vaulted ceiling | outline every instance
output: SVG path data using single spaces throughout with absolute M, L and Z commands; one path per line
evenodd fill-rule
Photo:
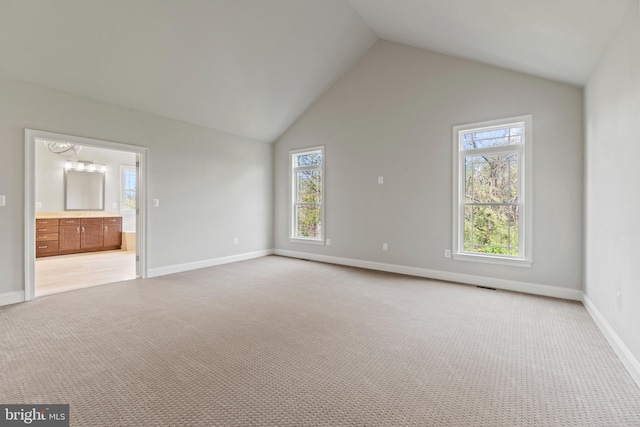
M 580 86 L 585 85 L 592 71 L 618 27 L 632 0 L 348 0 L 358 13 L 380 38 L 519 71 Z
M 271 142 L 287 129 L 296 118 L 378 39 L 345 0 L 0 0 L 0 74 L 224 131 L 261 141 Z
M 275 141 L 311 104 L 381 38 L 583 86 L 621 20 L 631 0 L 0 0 L 0 71 L 2 75 L 267 142 Z

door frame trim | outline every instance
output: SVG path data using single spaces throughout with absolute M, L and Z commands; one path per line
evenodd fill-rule
M 139 146 L 64 134 L 56 133 L 26 128 L 25 133 L 25 217 L 24 230 L 25 253 L 24 269 L 25 289 L 24 298 L 26 302 L 35 298 L 35 147 L 36 139 L 48 139 L 76 143 L 80 145 L 135 153 L 139 155 L 138 193 L 139 213 L 136 228 L 136 251 L 139 258 L 139 268 L 138 273 L 142 279 L 147 277 L 147 208 L 146 192 L 148 153 L 148 148 Z

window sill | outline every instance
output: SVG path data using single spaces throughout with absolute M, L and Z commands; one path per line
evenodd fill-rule
M 499 265 L 504 265 L 509 266 L 531 268 L 533 261 L 524 259 L 510 258 L 496 256 L 484 255 L 477 255 L 462 253 L 455 253 L 451 255 L 454 260 L 475 262 Z
M 290 242 L 295 243 L 315 244 L 316 245 L 324 245 L 324 240 L 322 239 L 314 239 L 296 238 L 290 237 L 289 240 Z

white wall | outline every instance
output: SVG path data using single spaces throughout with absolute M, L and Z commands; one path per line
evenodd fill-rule
M 378 262 L 580 290 L 582 285 L 583 99 L 579 88 L 381 40 L 276 142 L 275 152 L 275 244 L 277 249 Z M 444 258 L 444 250 L 452 246 L 452 125 L 533 113 L 533 266 L 528 268 L 487 265 Z M 326 146 L 326 237 L 331 239 L 331 247 L 288 242 L 288 150 L 317 145 Z M 384 176 L 384 185 L 377 184 L 378 175 Z M 390 244 L 387 252 L 382 251 L 382 242 Z
M 640 228 L 638 224 L 640 220 L 640 135 L 640 22 L 638 2 L 632 2 L 630 9 L 585 89 L 586 168 L 585 217 L 585 294 L 634 356 L 640 362 Z M 621 292 L 621 307 L 617 302 L 617 291 Z
M 64 211 L 64 167 L 67 159 L 89 161 L 106 165 L 107 169 L 104 175 L 105 181 L 104 211 L 113 213 L 123 217 L 123 231 L 136 231 L 135 212 L 120 212 L 120 165 L 135 166 L 136 160 L 136 154 L 127 152 L 91 147 L 82 147 L 79 155 L 72 158 L 67 158 L 51 152 L 42 141 L 37 141 L 35 148 L 35 166 L 36 171 L 35 192 L 36 203 L 40 203 L 42 207 L 36 207 L 36 212 L 57 212 Z
M 27 83 L 0 77 L 0 194 L 7 195 L 7 205 L 0 208 L 0 293 L 24 290 L 24 152 L 24 129 L 29 128 L 148 147 L 148 265 L 150 269 L 168 267 L 177 264 L 195 262 L 272 248 L 273 201 L 272 192 L 272 145 L 177 121 Z M 160 198 L 161 207 L 151 208 L 151 198 Z M 233 245 L 233 237 L 239 237 L 239 245 Z

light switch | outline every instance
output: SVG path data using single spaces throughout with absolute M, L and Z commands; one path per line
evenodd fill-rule
M 5 206 L 6 200 L 6 199 L 5 195 L 0 195 L 0 206 Z
M 378 184 L 383 184 L 383 176 L 379 176 L 378 179 Z
M 159 203 L 160 205 L 159 199 L 153 199 L 153 207 L 159 207 Z

